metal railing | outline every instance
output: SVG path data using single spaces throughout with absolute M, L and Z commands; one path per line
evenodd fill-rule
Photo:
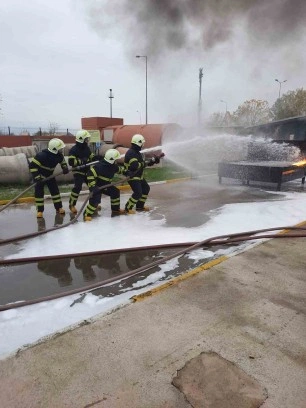
M 0 126 L 0 135 L 13 136 L 36 136 L 40 137 L 41 136 L 48 135 L 56 137 L 56 136 L 71 135 L 75 136 L 76 132 L 81 128 L 55 128 L 45 127 L 47 128 L 39 127 L 26 127 L 6 126 Z

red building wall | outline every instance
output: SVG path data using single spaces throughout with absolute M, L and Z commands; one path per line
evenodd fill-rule
M 97 117 L 84 117 L 86 118 L 81 118 L 82 129 L 91 130 L 100 130 L 100 133 L 104 127 L 113 126 L 123 125 L 123 119 L 121 118 L 98 117 Z
M 31 146 L 32 144 L 33 137 L 32 137 L 28 135 L 22 136 L 4 135 L 0 135 L 0 148 L 4 147 L 8 147 L 8 148 L 12 147 Z

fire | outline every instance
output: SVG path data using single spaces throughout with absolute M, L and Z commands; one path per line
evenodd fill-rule
M 305 166 L 306 166 L 306 159 L 303 159 L 303 160 L 293 163 L 294 166 L 302 166 L 300 167 Z

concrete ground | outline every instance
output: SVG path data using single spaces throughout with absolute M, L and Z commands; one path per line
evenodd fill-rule
M 272 240 L 231 258 L 209 269 L 105 316 L 98 317 L 93 321 L 20 352 L 16 355 L 0 362 L 0 384 L 1 406 L 11 408 L 62 408 L 66 407 L 77 408 L 93 407 L 106 408 L 151 408 L 224 407 L 306 408 L 306 304 L 305 300 L 306 284 L 305 238 Z
M 0 384 L 1 408 L 90 408 L 185 408 L 189 407 L 238 408 L 306 408 L 306 283 L 305 238 L 293 239 L 274 239 L 226 260 L 184 280 L 178 278 L 174 283 L 147 296 L 137 297 L 135 302 L 104 316 L 100 316 L 70 331 L 53 337 L 0 362 Z M 187 222 L 182 211 L 178 223 Z M 187 206 L 186 194 L 182 194 L 182 204 Z M 237 199 L 237 189 L 229 193 Z

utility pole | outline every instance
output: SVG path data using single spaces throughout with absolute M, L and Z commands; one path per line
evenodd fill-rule
M 137 55 L 136 58 L 144 58 L 145 60 L 145 95 L 146 101 L 145 105 L 146 111 L 146 124 L 148 124 L 148 56 L 144 55 L 145 56 L 139 55 Z
M 110 103 L 110 118 L 112 118 L 112 100 L 114 97 L 112 93 L 112 89 L 109 89 L 110 93 L 109 95 Z
M 199 127 L 201 123 L 201 119 L 202 103 L 202 99 L 201 95 L 202 91 L 202 84 L 203 72 L 203 68 L 199 68 L 199 93 L 198 110 L 198 123 Z

